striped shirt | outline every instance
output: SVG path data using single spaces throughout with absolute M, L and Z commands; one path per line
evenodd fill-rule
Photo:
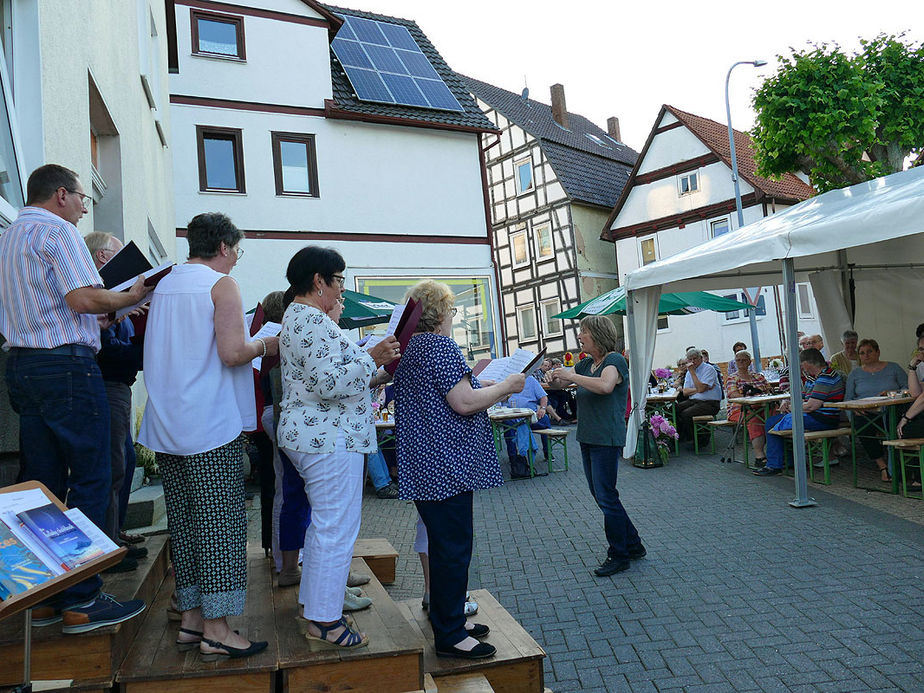
M 95 315 L 75 313 L 66 303 L 65 296 L 71 291 L 85 287 L 102 287 L 103 283 L 85 243 L 73 224 L 42 208 L 24 207 L 15 222 L 0 236 L 0 332 L 13 347 L 42 348 L 48 349 L 69 344 L 87 345 L 98 352 L 100 345 L 100 328 Z
M 815 380 L 806 384 L 804 395 L 804 400 L 816 399 L 826 403 L 843 401 L 845 394 L 845 384 L 842 375 L 828 366 L 816 376 Z M 807 414 L 819 422 L 832 428 L 837 427 L 840 419 L 840 409 L 822 406 L 817 410 Z

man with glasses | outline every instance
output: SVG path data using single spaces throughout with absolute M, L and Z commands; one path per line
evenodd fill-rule
M 0 331 L 11 347 L 7 375 L 11 405 L 20 416 L 21 474 L 23 480 L 39 480 L 71 507 L 77 507 L 101 529 L 105 529 L 110 486 L 110 420 L 105 388 L 94 356 L 100 348 L 100 326 L 96 317 L 138 303 L 149 291 L 140 277 L 128 292 L 107 291 L 76 226 L 86 211 L 88 199 L 74 171 L 50 163 L 35 170 L 27 180 L 27 203 L 11 226 L 0 235 Z M 128 620 L 145 609 L 141 599 L 122 603 L 100 591 L 101 581 L 96 575 L 61 592 L 34 610 L 33 625 L 42 626 L 64 620 L 63 633 L 78 633 Z
M 677 407 L 678 425 L 678 432 L 682 440 L 693 441 L 693 417 L 703 415 L 714 415 L 718 412 L 723 394 L 716 369 L 704 359 L 701 351 L 691 347 L 686 353 L 687 368 L 681 392 L 687 399 L 678 403 Z

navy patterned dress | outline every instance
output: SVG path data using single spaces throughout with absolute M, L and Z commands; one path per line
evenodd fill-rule
M 448 403 L 445 396 L 462 378 L 472 374 L 459 348 L 449 337 L 430 332 L 413 336 L 402 356 L 394 376 L 395 410 L 400 498 L 406 500 L 440 501 L 465 492 L 502 486 L 503 480 L 486 411 L 466 416 L 455 413 Z M 473 390 L 481 387 L 476 377 L 471 375 Z

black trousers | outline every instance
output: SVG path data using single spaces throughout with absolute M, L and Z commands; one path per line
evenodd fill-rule
M 694 416 L 709 415 L 715 415 L 720 410 L 720 400 L 715 400 L 687 399 L 677 404 L 677 414 L 678 432 L 682 440 L 692 440 L 693 434 L 693 425 L 692 420 Z
M 436 649 L 450 649 L 466 638 L 464 609 L 473 544 L 473 493 L 469 491 L 440 501 L 416 501 L 416 507 L 427 529 L 430 576 L 430 592 L 429 617 L 433 630 Z

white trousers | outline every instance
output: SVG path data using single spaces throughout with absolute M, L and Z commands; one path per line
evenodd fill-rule
M 344 592 L 361 519 L 361 500 L 363 477 L 363 454 L 346 451 L 344 437 L 339 435 L 334 453 L 313 454 L 294 451 L 284 448 L 304 481 L 306 493 L 311 509 L 311 521 L 306 532 L 303 554 L 303 565 L 298 602 L 303 605 L 305 618 L 323 622 L 336 621 L 342 617 Z

